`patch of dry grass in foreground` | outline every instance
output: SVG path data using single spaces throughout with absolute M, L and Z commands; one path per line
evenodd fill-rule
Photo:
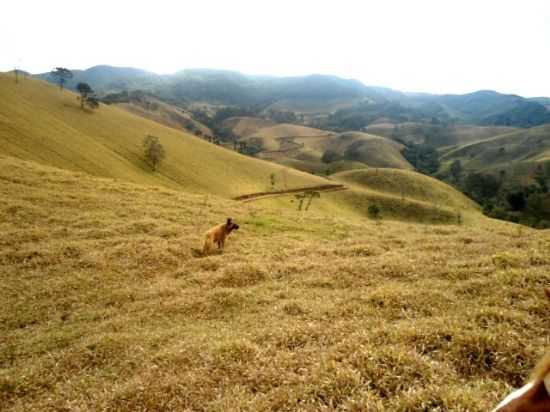
M 0 281 L 3 286 L 0 317 L 0 404 L 5 411 L 92 410 L 162 411 L 173 410 L 222 411 L 294 410 L 391 411 L 488 411 L 511 387 L 519 386 L 548 344 L 549 310 L 542 296 L 542 286 L 550 284 L 550 240 L 548 233 L 486 220 L 483 228 L 348 220 L 308 213 L 300 215 L 166 190 L 94 178 L 3 158 L 0 169 Z M 225 254 L 195 259 L 191 249 L 199 246 L 202 231 L 231 214 L 242 228 L 228 239 Z

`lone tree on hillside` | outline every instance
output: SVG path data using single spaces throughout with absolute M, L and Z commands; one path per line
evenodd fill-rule
M 93 96 L 94 92 L 92 88 L 86 83 L 81 82 L 77 84 L 77 89 L 80 95 L 81 109 L 83 110 L 85 104 L 91 108 L 94 109 L 98 107 L 99 103 L 98 99 Z
M 157 170 L 161 161 L 165 158 L 165 152 L 164 148 L 160 142 L 159 138 L 151 135 L 149 135 L 144 138 L 143 142 L 145 158 L 147 163 L 149 163 L 153 171 Z
M 454 160 L 450 167 L 450 172 L 454 179 L 456 183 L 457 182 L 459 181 L 463 170 L 462 165 L 460 160 Z
M 66 81 L 72 78 L 73 74 L 69 69 L 61 67 L 56 67 L 55 69 L 51 71 L 51 75 L 56 78 L 59 85 L 61 91 L 63 91 L 64 85 Z

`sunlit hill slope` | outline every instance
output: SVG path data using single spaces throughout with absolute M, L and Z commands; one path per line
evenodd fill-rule
M 0 74 L 0 153 L 53 166 L 89 173 L 98 176 L 118 178 L 137 183 L 158 185 L 195 192 L 208 192 L 226 196 L 235 196 L 245 193 L 265 190 L 271 173 L 280 172 L 281 166 L 245 156 L 219 147 L 190 135 L 137 116 L 119 108 L 103 105 L 96 111 L 82 111 L 74 93 L 67 91 L 61 92 L 55 86 L 39 80 L 25 78 L 16 85 L 11 76 Z M 143 159 L 142 141 L 147 134 L 159 137 L 167 155 L 158 173 L 153 173 Z M 323 179 L 290 169 L 286 172 L 288 185 L 298 187 L 326 183 Z
M 546 233 L 486 219 L 478 225 L 433 225 L 351 218 L 338 212 L 327 214 L 313 206 L 307 213 L 249 203 L 102 178 L 0 156 L 0 358 L 0 406 L 5 412 L 80 411 L 322 411 L 487 411 L 512 388 L 521 384 L 545 348 L 549 317 L 541 286 L 550 283 L 549 237 Z M 196 253 L 204 230 L 230 216 L 242 225 L 229 237 L 224 253 L 200 258 Z
M 8 75 L 0 75 L 0 154 L 102 177 L 110 177 L 140 184 L 159 185 L 189 192 L 206 193 L 227 197 L 272 190 L 284 192 L 291 189 L 339 183 L 273 163 L 245 156 L 133 114 L 119 108 L 103 105 L 96 111 L 82 111 L 73 92 L 60 92 L 58 88 L 39 80 L 25 79 L 17 85 Z M 457 206 L 453 203 L 432 202 L 428 199 L 419 200 L 411 196 L 403 197 L 379 187 L 374 190 L 350 184 L 346 191 L 323 193 L 320 201 L 316 201 L 314 207 L 326 213 L 337 213 L 363 218 L 367 216 L 368 206 L 374 203 L 381 207 L 384 218 L 426 222 L 450 223 L 456 221 Z M 158 172 L 153 172 L 143 159 L 142 139 L 149 134 L 158 136 L 166 149 L 167 155 Z M 302 136 L 296 136 L 304 151 L 315 154 L 317 163 L 325 147 L 316 137 L 307 137 L 312 129 L 302 128 Z M 295 209 L 294 195 L 283 195 L 260 201 L 288 209 Z M 294 130 L 292 125 L 279 125 L 281 134 Z M 469 205 L 461 209 L 464 213 L 477 212 L 476 208 Z M 367 155 L 375 157 L 377 153 L 374 147 Z M 269 135 L 273 142 L 280 142 L 275 135 Z M 412 180 L 422 177 L 411 173 Z M 435 180 L 422 176 L 435 184 Z

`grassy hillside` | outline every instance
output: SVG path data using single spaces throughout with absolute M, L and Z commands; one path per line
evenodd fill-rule
M 550 160 L 550 126 L 541 126 L 533 128 L 509 133 L 479 142 L 461 146 L 448 152 L 441 159 L 447 164 L 455 160 L 459 160 L 468 171 L 480 171 L 497 173 L 501 170 L 505 170 L 507 179 L 517 183 L 529 183 L 531 174 L 538 163 Z
M 228 411 L 251 410 L 488 411 L 512 388 L 521 384 L 544 350 L 550 318 L 541 286 L 550 283 L 549 234 L 485 219 L 475 226 L 437 226 L 366 220 L 317 213 L 315 207 L 306 213 L 261 206 L 255 203 L 240 204 L 213 196 L 196 195 L 71 172 L 0 156 L 0 243 L 0 281 L 3 286 L 0 316 L 0 404 L 5 412 L 57 410 L 103 411 L 168 410 Z M 200 246 L 202 231 L 232 215 L 242 227 L 229 237 L 224 254 L 198 258 L 192 250 Z
M 251 118 L 236 118 L 237 120 L 228 119 L 227 124 L 242 140 L 260 149 L 256 156 L 312 173 L 334 173 L 338 171 L 368 166 L 375 167 L 389 167 L 411 169 L 411 165 L 405 160 L 401 153 L 403 145 L 387 138 L 359 132 L 336 133 L 318 129 L 292 124 L 278 124 L 265 127 L 261 127 L 265 120 Z M 323 155 L 328 151 L 332 152 L 330 159 L 323 161 Z
M 182 108 L 162 101 L 151 94 L 139 91 L 128 93 L 129 92 L 111 94 L 102 99 L 102 102 L 124 109 L 138 115 L 176 129 L 186 131 L 193 134 L 198 133 L 202 135 L 213 136 L 213 132 L 206 126 L 193 118 L 192 114 Z
M 275 141 L 282 138 L 311 137 L 332 135 L 332 133 L 326 131 L 294 124 L 276 124 L 271 126 L 258 129 L 256 132 L 248 136 L 248 138 L 257 138 L 262 140 L 268 146 L 273 146 L 277 144 Z
M 335 139 L 331 140 L 327 149 L 331 150 L 347 160 L 349 160 L 361 162 L 371 167 L 412 169 L 410 163 L 405 159 L 401 153 L 403 145 L 387 138 L 359 132 L 348 132 L 340 135 Z
M 270 120 L 252 117 L 233 117 L 227 119 L 223 122 L 222 127 L 229 129 L 235 136 L 242 138 L 247 137 L 255 133 L 261 129 L 273 126 L 277 123 Z
M 54 87 L 43 82 L 30 79 L 16 85 L 4 76 L 0 76 L 3 85 L 0 106 L 0 154 L 6 155 L 103 177 L 111 177 L 141 184 L 159 185 L 188 192 L 209 193 L 229 197 L 271 190 L 271 175 L 275 178 L 277 191 L 326 184 L 327 180 L 274 164 L 240 155 L 184 133 L 137 116 L 119 108 L 103 105 L 96 112 L 80 111 L 75 95 L 69 92 L 61 93 Z M 358 191 L 346 193 L 323 195 L 321 202 L 315 202 L 320 211 L 364 218 L 369 204 L 376 202 L 382 206 L 386 218 L 416 221 L 447 223 L 455 220 L 455 209 L 429 203 L 405 202 L 389 193 Z M 295 157 L 283 153 L 278 161 L 284 162 L 294 159 L 301 164 L 292 166 L 311 167 L 312 171 L 319 171 L 321 156 L 328 141 L 327 135 L 320 137 L 302 137 L 323 131 L 291 125 L 278 125 L 269 129 L 265 136 L 292 149 L 299 148 Z M 142 159 L 141 141 L 146 134 L 159 136 L 168 153 L 159 173 L 152 173 Z M 333 171 L 364 167 L 364 163 L 342 159 L 329 164 Z M 261 203 L 291 210 L 296 210 L 293 195 L 277 201 L 269 200 Z M 352 138 L 349 142 L 374 140 L 381 139 L 363 135 Z M 287 140 L 277 140 L 276 135 L 285 136 L 290 133 L 297 137 Z M 393 151 L 397 144 L 391 143 Z
M 281 166 L 244 156 L 216 146 L 187 134 L 132 114 L 119 108 L 102 105 L 97 111 L 81 111 L 75 94 L 68 92 L 61 93 L 55 86 L 35 79 L 26 79 L 17 84 L 8 75 L 0 74 L 0 153 L 53 166 L 89 173 L 98 176 L 118 178 L 137 183 L 158 185 L 190 191 L 215 193 L 226 196 L 235 196 L 245 193 L 265 190 L 269 183 L 269 174 L 281 171 Z M 166 151 L 167 156 L 158 173 L 152 173 L 142 157 L 142 139 L 149 134 L 159 137 Z M 290 169 L 287 174 L 287 185 L 300 187 L 324 183 L 322 179 Z
M 182 110 L 170 105 L 154 99 L 144 104 L 140 102 L 117 103 L 113 106 L 119 107 L 139 116 L 155 121 L 159 123 L 176 129 L 185 131 L 186 133 L 193 134 L 198 131 L 203 135 L 213 135 L 213 133 L 208 127 L 192 118 L 190 114 Z
M 447 126 L 443 128 L 440 127 L 433 131 L 434 126 L 415 122 L 394 123 L 385 121 L 373 123 L 367 127 L 366 131 L 373 134 L 393 138 L 398 138 L 406 142 L 417 143 L 428 143 L 436 147 L 446 147 L 467 144 L 484 140 L 493 137 L 518 130 L 517 128 L 501 126 L 483 126 L 459 124 Z
M 314 200 L 312 208 L 317 213 L 362 221 L 371 218 L 368 207 L 375 205 L 379 208 L 381 217 L 384 221 L 391 220 L 435 224 L 455 224 L 478 225 L 486 220 L 481 213 L 478 205 L 450 186 L 436 179 L 411 171 L 384 168 L 376 169 L 362 169 L 349 170 L 331 175 L 330 180 L 334 183 L 343 183 L 347 189 L 342 191 L 320 192 L 320 199 Z M 300 201 L 292 194 L 255 200 L 255 204 L 267 207 L 274 207 L 287 212 L 297 211 Z M 284 189 L 284 177 L 276 173 L 275 178 L 275 190 Z
M 344 183 L 350 186 L 384 193 L 405 199 L 411 199 L 462 211 L 468 211 L 477 210 L 477 204 L 450 186 L 440 181 L 416 172 L 394 169 L 363 169 L 361 170 L 354 170 L 338 173 L 332 176 L 336 180 Z

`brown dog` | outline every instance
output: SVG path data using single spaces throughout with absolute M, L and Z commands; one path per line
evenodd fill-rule
M 231 231 L 239 229 L 239 225 L 233 222 L 231 218 L 228 218 L 226 223 L 218 225 L 212 228 L 205 233 L 205 239 L 203 249 L 203 255 L 207 255 L 216 243 L 219 249 L 223 250 L 225 242 L 226 237 L 231 233 Z

